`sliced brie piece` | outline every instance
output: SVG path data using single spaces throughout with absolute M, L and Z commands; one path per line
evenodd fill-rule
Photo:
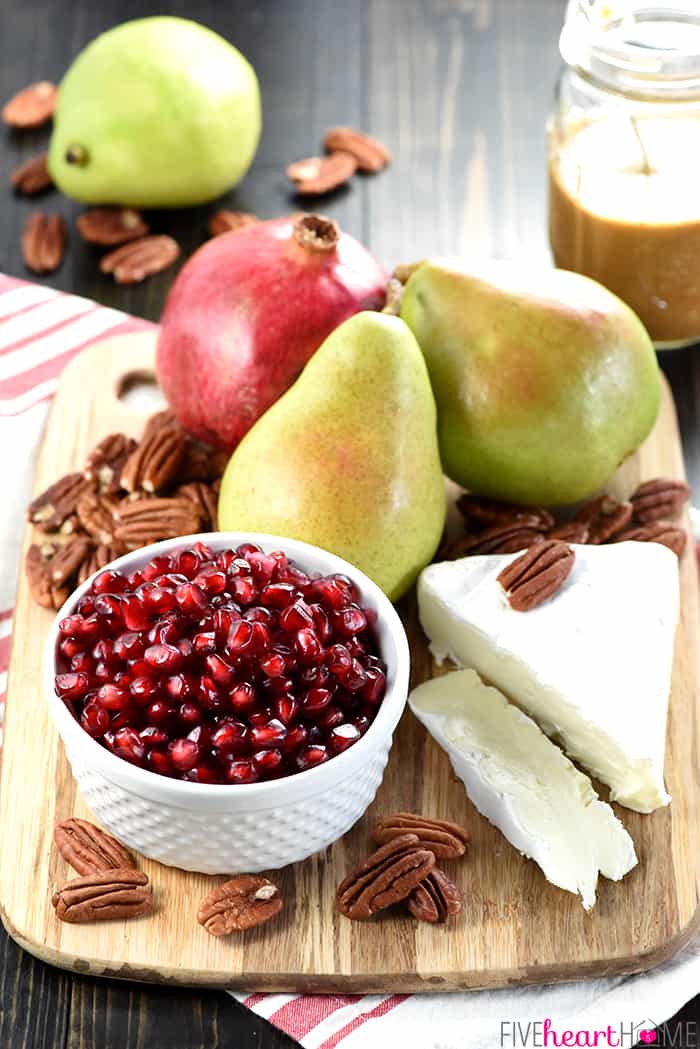
M 648 812 L 669 802 L 663 780 L 666 722 L 679 603 L 678 569 L 675 554 L 657 543 L 626 542 L 600 546 L 575 546 L 576 561 L 569 577 L 552 598 L 528 612 L 514 612 L 497 580 L 498 573 L 518 555 L 479 556 L 427 566 L 418 584 L 419 617 L 437 659 L 448 656 L 459 665 L 472 667 L 533 717 L 546 734 L 560 742 L 570 755 L 611 788 L 611 798 L 636 811 Z
M 608 804 L 599 800 L 588 778 L 543 734 L 534 721 L 510 704 L 498 690 L 484 684 L 473 669 L 453 672 L 418 686 L 408 699 L 412 710 L 448 754 L 455 771 L 464 783 L 469 797 L 478 810 L 491 821 L 518 850 L 538 863 L 548 880 L 562 889 L 581 895 L 584 908 L 589 909 L 594 905 L 598 874 L 619 881 L 637 862 L 633 841 Z

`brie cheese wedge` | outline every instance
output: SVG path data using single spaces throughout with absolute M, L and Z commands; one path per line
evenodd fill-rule
M 478 556 L 427 566 L 418 583 L 419 617 L 438 661 L 450 657 L 456 664 L 474 668 L 536 720 L 545 733 L 563 745 L 567 752 L 611 788 L 611 799 L 642 813 L 669 803 L 663 780 L 666 722 L 679 603 L 678 567 L 674 553 L 654 542 L 625 542 L 603 546 L 575 545 L 576 561 L 568 579 L 550 599 L 528 612 L 513 611 L 496 577 L 517 555 Z
M 580 894 L 584 908 L 589 909 L 594 905 L 598 874 L 619 881 L 637 862 L 633 841 L 608 804 L 598 799 L 590 782 L 526 715 L 509 703 L 497 689 L 485 685 L 473 669 L 453 672 L 418 686 L 408 699 L 412 710 L 448 754 L 455 771 L 464 783 L 469 797 L 478 810 L 491 821 L 520 852 L 536 861 L 549 881 L 567 891 Z

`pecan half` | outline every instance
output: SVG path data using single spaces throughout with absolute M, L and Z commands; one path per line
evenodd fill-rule
M 185 454 L 186 436 L 179 427 L 162 426 L 155 429 L 138 444 L 128 457 L 121 471 L 120 481 L 122 488 L 129 492 L 135 492 L 141 489 L 150 493 L 158 492 L 169 486 L 178 476 L 180 466 Z
M 687 502 L 690 495 L 690 489 L 685 482 L 673 479 L 657 478 L 641 484 L 630 498 L 635 519 L 644 524 L 663 519 L 676 516 Z
M 69 587 L 60 586 L 53 581 L 51 573 L 51 564 L 58 548 L 58 544 L 48 543 L 33 544 L 28 548 L 25 560 L 25 571 L 31 593 L 35 601 L 42 607 L 52 609 L 59 609 L 68 598 L 70 591 Z
M 588 543 L 598 545 L 608 542 L 628 525 L 632 518 L 633 510 L 631 502 L 621 502 L 609 495 L 602 495 L 586 505 L 577 513 L 575 520 L 586 524 L 589 530 Z
M 372 841 L 378 845 L 383 845 L 406 833 L 414 834 L 418 837 L 421 847 L 430 850 L 437 859 L 454 859 L 463 855 L 470 837 L 466 829 L 455 823 L 447 821 L 430 819 L 410 812 L 398 812 L 377 822 L 372 832 Z
M 190 482 L 180 486 L 176 489 L 175 496 L 190 499 L 196 507 L 200 515 L 201 522 L 200 527 L 205 531 L 212 531 L 217 529 L 217 497 L 211 486 L 202 482 Z
M 186 443 L 185 454 L 178 472 L 178 479 L 183 483 L 200 481 L 207 483 L 211 483 L 220 478 L 226 467 L 231 454 L 221 450 L 202 445 L 190 439 Z
M 132 856 L 120 842 L 100 828 L 88 821 L 76 818 L 71 818 L 55 824 L 54 833 L 54 840 L 62 857 L 80 874 L 118 869 L 135 869 L 135 864 Z
M 38 127 L 47 121 L 54 114 L 58 91 L 57 87 L 49 81 L 41 81 L 25 88 L 10 99 L 2 109 L 2 119 L 9 126 L 25 129 Z
M 30 503 L 27 512 L 28 520 L 43 531 L 52 532 L 59 530 L 66 520 L 76 513 L 78 500 L 85 492 L 94 490 L 94 483 L 86 479 L 82 473 L 76 472 L 64 476 L 50 486 Z
M 14 169 L 10 177 L 11 186 L 19 193 L 28 196 L 41 192 L 52 186 L 53 182 L 47 167 L 47 154 L 41 154 L 26 161 Z
M 296 192 L 303 195 L 320 195 L 334 190 L 349 180 L 357 169 L 357 160 L 349 153 L 337 151 L 325 156 L 308 158 L 289 165 L 286 172 L 289 179 L 295 184 Z
M 538 507 L 524 506 L 502 502 L 464 492 L 456 502 L 457 508 L 467 524 L 472 529 L 482 529 L 519 522 L 542 531 L 549 529 L 554 525 L 554 517 L 548 510 Z
M 208 231 L 211 237 L 215 237 L 228 232 L 237 232 L 251 225 L 255 224 L 260 221 L 257 216 L 251 213 L 233 211 L 225 209 L 220 209 L 211 216 L 208 223 Z
M 94 545 L 78 570 L 77 583 L 81 584 L 92 575 L 128 551 L 126 545 L 119 543 L 110 543 Z
M 69 584 L 73 584 L 82 565 L 89 556 L 92 549 L 92 544 L 88 538 L 79 534 L 59 546 L 51 560 L 50 567 L 50 575 L 53 586 L 61 588 Z
M 509 524 L 496 525 L 476 534 L 467 535 L 449 545 L 446 551 L 448 559 L 465 556 L 467 554 L 481 554 L 510 553 L 525 549 L 544 538 L 544 533 L 527 518 L 522 518 Z
M 28 216 L 23 230 L 21 243 L 23 260 L 29 269 L 39 274 L 52 272 L 58 268 L 63 258 L 66 240 L 66 227 L 63 218 L 57 214 L 45 214 L 41 212 L 36 212 Z
M 89 922 L 98 920 L 123 919 L 138 916 L 149 912 L 152 908 L 152 895 L 147 876 L 141 871 L 122 868 L 94 871 L 72 880 L 53 893 L 52 902 L 57 916 L 60 920 L 71 923 Z
M 546 534 L 548 539 L 557 539 L 569 543 L 582 545 L 588 543 L 589 530 L 588 526 L 585 522 L 579 521 L 572 521 L 563 523 L 548 530 Z
M 116 512 L 116 525 L 114 535 L 116 540 L 129 546 L 141 546 L 164 539 L 196 533 L 200 530 L 200 515 L 192 501 L 184 498 L 141 498 L 131 501 L 125 500 L 120 503 Z
M 655 542 L 668 547 L 679 557 L 683 554 L 687 541 L 687 533 L 684 529 L 670 523 L 654 521 L 647 524 L 629 528 L 615 536 L 614 542 L 636 541 L 641 542 Z
M 77 230 L 86 242 L 107 246 L 122 244 L 143 237 L 149 233 L 149 228 L 138 210 L 131 208 L 117 208 L 102 207 L 89 210 L 79 215 L 76 221 Z
M 104 545 L 109 544 L 114 540 L 115 516 L 118 504 L 113 497 L 94 492 L 86 492 L 79 499 L 77 505 L 77 514 L 79 523 L 86 533 L 98 543 Z
M 570 573 L 575 561 L 575 553 L 571 547 L 558 540 L 546 540 L 535 545 L 505 567 L 496 578 L 507 595 L 510 606 L 516 611 L 525 612 L 538 606 L 548 599 L 559 589 Z
M 99 491 L 108 495 L 116 495 L 121 489 L 121 472 L 126 461 L 137 446 L 136 441 L 122 433 L 113 433 L 104 438 L 92 451 L 86 461 L 83 473 L 87 479 L 97 483 Z
M 460 913 L 463 907 L 464 900 L 462 892 L 453 880 L 439 868 L 435 867 L 419 885 L 415 887 L 407 900 L 407 907 L 412 916 L 420 921 L 431 923 L 444 923 L 450 918 Z
M 197 920 L 211 935 L 220 936 L 253 928 L 268 921 L 279 913 L 282 907 L 282 900 L 278 888 L 266 878 L 260 875 L 239 875 L 218 886 L 200 902 L 197 914 Z
M 102 273 L 113 275 L 117 284 L 137 283 L 171 266 L 180 255 L 179 245 L 172 237 L 165 235 L 147 236 L 130 242 L 105 255 L 100 262 L 100 269 Z
M 342 152 L 347 153 L 354 157 L 357 163 L 357 170 L 368 173 L 375 173 L 386 167 L 391 161 L 391 154 L 387 147 L 379 140 L 364 133 L 347 126 L 340 126 L 329 129 L 324 136 L 323 144 L 327 153 Z
M 382 910 L 407 898 L 413 890 L 435 866 L 435 856 L 431 851 L 421 848 L 420 840 L 416 834 L 406 833 L 395 838 L 378 849 L 343 880 L 337 889 L 336 904 L 339 913 L 353 920 L 365 920 Z

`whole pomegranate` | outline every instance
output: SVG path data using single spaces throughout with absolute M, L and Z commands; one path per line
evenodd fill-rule
M 218 236 L 198 250 L 181 271 L 165 304 L 157 350 L 157 376 L 170 406 L 182 426 L 200 440 L 231 451 L 260 416 L 289 388 L 329 333 L 355 312 L 382 307 L 387 276 L 371 254 L 349 235 L 342 233 L 335 222 L 315 215 L 302 215 L 257 223 L 240 231 Z

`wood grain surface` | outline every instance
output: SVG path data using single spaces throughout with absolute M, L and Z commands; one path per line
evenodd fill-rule
M 140 920 L 73 926 L 55 920 L 48 889 L 71 875 L 51 842 L 54 822 L 74 815 L 87 816 L 41 694 L 40 659 L 51 613 L 36 607 L 23 580 L 18 594 L 0 799 L 3 848 L 0 857 L 0 904 L 4 923 L 16 940 L 40 958 L 76 971 L 134 979 L 266 990 L 411 991 L 500 986 L 649 968 L 672 955 L 697 928 L 700 849 L 697 713 L 698 659 L 698 598 L 694 556 L 689 552 L 682 561 L 683 610 L 677 638 L 665 775 L 673 804 L 648 816 L 618 809 L 635 842 L 640 864 L 621 884 L 600 881 L 597 907 L 587 916 L 577 898 L 548 885 L 536 864 L 523 859 L 471 806 L 445 755 L 407 710 L 399 726 L 385 777 L 374 805 L 350 833 L 325 852 L 275 874 L 286 903 L 282 918 L 270 926 L 239 937 L 215 939 L 194 922 L 198 901 L 218 880 L 143 861 L 156 893 L 156 913 Z M 403 808 L 467 824 L 473 836 L 467 859 L 451 870 L 465 894 L 465 912 L 452 928 L 434 928 L 397 915 L 365 924 L 348 922 L 333 911 L 335 885 L 368 849 L 368 828 L 374 818 Z M 96 440 L 116 429 L 138 435 L 145 417 L 118 398 L 132 376 L 152 372 L 153 333 L 114 337 L 85 351 L 66 368 L 53 405 L 37 471 L 37 488 L 81 464 Z M 682 460 L 671 396 L 665 387 L 663 406 L 654 434 L 615 479 L 612 489 L 626 495 L 644 478 L 682 475 Z M 411 644 L 413 684 L 435 673 L 410 595 L 401 604 Z

